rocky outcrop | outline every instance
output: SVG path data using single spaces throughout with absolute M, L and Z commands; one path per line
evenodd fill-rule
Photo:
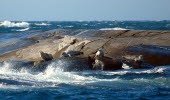
M 27 38 L 28 39 L 36 41 L 32 44 L 18 49 L 14 50 L 1 54 L 0 55 L 0 61 L 3 61 L 9 59 L 23 61 L 38 61 L 41 59 L 41 55 L 38 53 L 41 51 L 50 54 L 54 57 L 54 59 L 63 57 L 62 56 L 63 51 L 64 52 L 75 51 L 79 51 L 84 53 L 78 57 L 83 58 L 89 58 L 93 63 L 95 54 L 100 48 L 104 48 L 105 57 L 112 60 L 106 60 L 108 68 L 106 68 L 106 70 L 113 69 L 111 70 L 120 68 L 121 64 L 120 63 L 123 55 L 137 54 L 136 55 L 142 54 L 145 61 L 151 64 L 156 65 L 169 65 L 170 63 L 169 61 L 170 57 L 170 48 L 169 50 L 170 42 L 170 31 L 154 31 L 148 30 L 150 31 L 142 30 L 130 30 L 112 31 L 90 30 L 58 30 L 51 32 L 47 32 L 43 34 L 39 35 L 32 36 Z M 156 45 L 156 49 L 151 47 Z

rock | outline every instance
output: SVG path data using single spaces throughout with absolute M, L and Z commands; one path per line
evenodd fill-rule
M 117 59 L 118 60 L 114 60 L 111 58 L 107 57 L 103 56 L 105 57 L 97 57 L 94 61 L 93 69 L 96 70 L 113 70 L 122 69 L 122 64 L 121 60 Z
M 95 53 L 101 48 L 103 48 L 105 57 L 103 60 L 107 66 L 104 70 L 110 70 L 119 69 L 121 64 L 121 60 L 123 55 L 129 55 L 133 54 L 138 55 L 143 55 L 144 61 L 145 62 L 155 66 L 168 65 L 170 64 L 169 60 L 170 58 L 169 51 L 168 49 L 170 45 L 169 39 L 170 37 L 170 31 L 156 31 L 148 30 L 150 31 L 142 30 L 130 30 L 112 31 L 90 30 L 57 30 L 52 32 L 46 33 L 44 40 L 43 39 L 44 38 L 37 37 L 37 38 L 42 39 L 38 43 L 36 43 L 14 50 L 1 54 L 0 55 L 0 61 L 4 61 L 10 59 L 14 60 L 27 61 L 39 61 L 43 58 L 39 55 L 39 51 L 42 51 L 46 53 L 50 54 L 55 58 L 53 59 L 61 58 L 63 52 L 75 51 L 79 51 L 85 53 L 80 57 L 82 58 L 86 58 L 90 57 L 91 61 L 89 62 L 93 61 L 94 62 Z M 87 34 L 90 33 L 89 37 L 76 37 L 73 35 L 79 36 Z M 51 37 L 56 36 L 59 35 L 63 37 L 61 38 L 53 38 Z M 109 60 L 110 57 L 113 60 Z M 66 35 L 71 35 L 69 36 L 64 36 Z M 35 37 L 32 39 L 36 39 L 36 37 Z
M 121 60 L 117 59 L 114 60 L 114 59 L 108 57 L 104 57 L 100 60 L 104 63 L 105 66 L 103 70 L 113 70 L 122 69 L 122 64 Z
M 143 62 L 147 63 L 153 66 L 157 66 L 170 65 L 169 58 L 170 60 L 170 48 L 169 46 L 165 46 L 151 45 L 137 45 L 135 46 L 131 46 L 126 49 L 126 54 L 141 55 L 143 55 Z

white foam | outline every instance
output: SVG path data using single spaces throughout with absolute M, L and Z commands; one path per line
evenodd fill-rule
M 116 28 L 103 28 L 99 30 L 129 30 L 124 28 L 114 27 Z
M 43 85 L 65 83 L 72 83 L 76 84 L 76 83 L 80 84 L 84 84 L 85 83 L 97 81 L 99 79 L 97 79 L 93 77 L 88 77 L 79 75 L 75 72 L 63 72 L 61 68 L 57 67 L 56 66 L 54 63 L 50 64 L 45 71 L 46 72 L 34 73 L 28 70 L 24 69 L 20 71 L 16 71 L 15 69 L 12 69 L 13 64 L 6 62 L 8 63 L 6 63 L 2 66 L 0 66 L 0 73 L 1 73 L 0 77 L 1 79 L 16 80 L 22 82 L 27 82 L 33 84 L 38 84 L 36 83 Z
M 157 67 L 149 69 L 125 69 L 113 71 L 107 72 L 104 74 L 109 75 L 122 75 L 130 73 L 136 73 L 137 74 L 146 73 L 150 74 L 151 73 L 163 73 L 170 74 L 170 66 L 157 66 Z
M 75 26 L 64 26 L 70 28 Z
M 26 31 L 30 29 L 28 28 L 23 28 L 25 29 L 15 30 L 18 31 Z
M 75 72 L 63 72 L 63 70 L 61 68 L 56 66 L 55 63 L 53 63 L 49 65 L 46 70 L 43 74 L 43 77 L 46 81 L 53 82 L 61 83 L 59 82 L 64 83 L 82 83 L 90 81 L 93 81 L 97 79 L 93 77 L 87 77 L 75 74 L 77 73 Z M 59 64 L 57 65 L 59 66 Z
M 155 68 L 149 69 L 126 69 L 114 71 L 94 71 L 76 72 L 63 72 L 61 68 L 57 65 L 55 63 L 51 63 L 44 72 L 35 73 L 31 72 L 28 70 L 24 69 L 18 72 L 15 70 L 11 69 L 13 65 L 12 64 L 7 62 L 2 66 L 0 66 L 0 78 L 3 79 L 11 80 L 15 80 L 19 82 L 23 82 L 33 84 L 33 86 L 37 84 L 37 85 L 48 86 L 54 86 L 61 83 L 76 84 L 83 84 L 81 85 L 87 84 L 91 85 L 89 84 L 103 85 L 101 86 L 108 85 L 113 85 L 113 82 L 120 82 L 125 81 L 117 77 L 109 79 L 104 79 L 98 78 L 94 75 L 123 75 L 129 73 L 169 73 L 170 71 L 170 66 L 160 66 Z M 146 79 L 134 79 L 134 81 L 136 80 L 140 80 L 142 81 Z M 5 86 L 0 84 L 0 88 Z M 159 80 L 161 79 L 157 79 L 155 80 Z
M 130 66 L 126 65 L 128 64 L 123 63 L 122 68 L 125 69 L 131 69 Z
M 0 23 L 0 26 L 9 27 L 29 27 L 29 23 L 25 22 L 19 22 L 17 23 L 8 21 L 4 21 Z
M 47 26 L 52 24 L 42 23 L 37 23 L 34 25 L 43 26 Z

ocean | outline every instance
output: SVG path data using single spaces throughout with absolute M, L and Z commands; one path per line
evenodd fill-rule
M 41 72 L 33 72 L 30 70 L 23 68 L 21 70 L 13 69 L 14 63 L 6 63 L 4 64 L 0 63 L 0 100 L 63 100 L 170 100 L 170 66 L 157 66 L 156 68 L 148 69 L 124 69 L 113 71 L 91 71 L 91 70 L 76 72 L 63 72 L 61 64 L 57 68 L 52 64 L 48 65 L 45 71 Z M 163 21 L 0 21 L 0 54 L 22 47 L 26 45 L 31 44 L 31 42 L 24 39 L 29 36 L 36 34 L 40 34 L 46 31 L 56 29 L 85 29 L 108 30 L 166 30 L 170 30 L 170 21 Z

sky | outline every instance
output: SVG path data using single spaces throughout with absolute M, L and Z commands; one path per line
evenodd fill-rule
M 104 20 L 170 20 L 170 0 L 0 0 L 0 19 L 1 21 L 5 20 L 16 21 L 45 21 L 43 20 L 50 21 L 83 21 Z

